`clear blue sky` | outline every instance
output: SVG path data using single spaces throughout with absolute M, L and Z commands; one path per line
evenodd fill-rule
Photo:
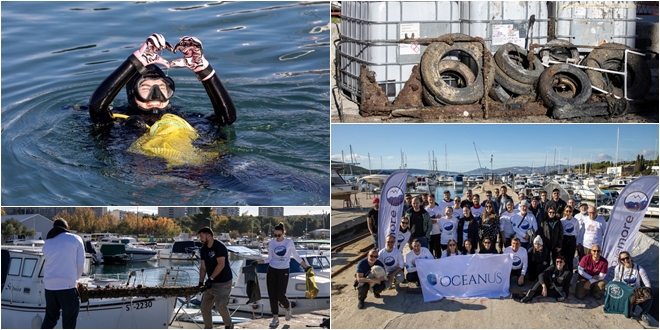
M 428 152 L 434 151 L 439 171 L 445 171 L 445 143 L 447 147 L 447 167 L 449 171 L 469 171 L 479 167 L 473 141 L 476 145 L 482 167 L 490 168 L 490 156 L 493 155 L 493 169 L 515 166 L 528 166 L 541 167 L 545 165 L 547 151 L 547 165 L 565 164 L 570 160 L 571 165 L 591 160 L 594 162 L 615 159 L 617 141 L 617 128 L 619 128 L 619 147 L 618 160 L 634 160 L 639 153 L 647 159 L 652 159 L 656 154 L 658 135 L 658 124 L 652 124 L 336 124 L 331 127 L 331 160 L 341 161 L 343 149 L 345 163 L 350 161 L 350 146 L 352 146 L 354 156 L 362 167 L 369 169 L 368 153 L 371 159 L 371 169 L 377 169 L 381 168 L 390 169 L 400 168 L 401 160 L 401 149 L 407 157 L 407 168 L 430 169 Z
M 329 213 L 330 209 L 329 207 L 304 206 L 300 207 L 296 206 L 294 207 L 290 207 L 284 206 L 284 216 L 294 215 L 317 214 L 322 214 L 324 210 L 326 214 Z M 108 211 L 119 209 L 134 212 L 142 212 L 148 214 L 158 214 L 158 207 L 144 206 L 138 206 L 140 207 L 132 206 L 125 207 L 117 206 L 108 207 Z M 239 206 L 241 214 L 247 211 L 251 215 L 258 216 L 258 207 L 253 207 Z

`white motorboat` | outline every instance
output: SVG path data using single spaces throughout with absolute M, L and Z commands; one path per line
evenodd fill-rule
M 378 187 L 362 179 L 361 179 L 357 182 L 359 189 L 359 191 L 362 192 L 372 192 L 376 189 L 378 188 Z
M 376 174 L 368 175 L 361 178 L 369 183 L 382 188 L 383 185 L 387 179 L 394 171 L 395 170 L 382 170 Z M 414 184 L 415 180 L 412 176 L 409 175 L 407 179 L 407 184 L 410 185 Z
M 158 258 L 162 259 L 183 260 L 194 260 L 199 259 L 199 250 L 201 249 L 202 243 L 198 241 L 186 240 L 184 241 L 176 241 L 172 243 L 167 243 L 162 247 L 156 250 Z
M 42 251 L 29 248 L 2 246 L 2 309 L 1 328 L 39 328 L 45 315 L 45 292 L 43 286 L 43 267 L 44 259 Z M 140 329 L 159 328 L 167 328 L 175 307 L 176 297 L 127 297 L 119 298 L 89 299 L 88 303 L 81 303 L 77 324 L 77 328 L 136 328 Z M 90 291 L 96 290 L 97 286 L 106 287 L 109 283 L 114 287 L 119 287 L 123 285 L 118 281 L 111 282 L 98 280 L 85 276 L 79 282 L 86 286 Z M 89 262 L 86 262 L 85 274 L 89 274 Z M 62 328 L 61 317 L 56 328 Z
M 415 182 L 414 189 L 416 192 L 421 193 L 430 193 L 431 191 L 430 187 L 425 177 L 417 177 Z
M 303 267 L 291 257 L 289 279 L 286 295 L 292 304 L 292 314 L 298 314 L 330 308 L 330 265 L 328 257 L 324 254 L 319 254 L 314 251 L 298 250 L 299 255 L 314 269 L 315 279 L 319 291 L 317 296 L 313 299 L 305 298 L 306 288 L 306 274 Z M 248 300 L 244 275 L 242 268 L 264 258 L 262 254 L 248 248 L 239 246 L 226 246 L 230 254 L 231 266 L 236 282 L 231 291 L 231 295 L 241 311 L 250 312 L 263 309 L 263 313 L 271 314 L 266 281 L 267 264 L 259 264 L 256 268 L 262 300 L 256 303 L 247 304 Z M 283 309 L 279 313 L 284 314 Z
M 598 187 L 595 183 L 586 183 L 573 191 L 575 194 L 580 196 L 582 200 L 598 201 L 599 202 L 603 201 L 608 198 Z
M 345 200 L 350 199 L 352 195 L 359 193 L 359 187 L 346 181 L 338 171 L 344 169 L 340 167 L 338 168 L 333 168 L 331 179 L 331 199 Z
M 152 249 L 148 248 L 139 247 L 135 245 L 137 242 L 135 238 L 129 237 L 106 237 L 101 240 L 100 247 L 101 249 L 104 244 L 110 243 L 113 244 L 125 244 L 125 253 L 129 256 L 129 261 L 138 262 L 142 262 L 151 260 L 155 260 L 158 256 L 158 253 Z

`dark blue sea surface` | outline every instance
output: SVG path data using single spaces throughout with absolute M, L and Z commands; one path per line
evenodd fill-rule
M 329 205 L 329 32 L 330 6 L 327 2 L 2 2 L 1 112 L 2 136 L 2 205 Z M 199 126 L 202 147 L 221 154 L 209 164 L 201 166 L 168 166 L 164 160 L 126 152 L 135 137 L 128 137 L 118 124 L 107 137 L 94 132 L 86 107 L 90 96 L 99 84 L 153 33 L 161 33 L 174 46 L 182 36 L 195 36 L 203 42 L 204 54 L 228 90 L 237 108 L 237 122 L 222 132 L 220 141 L 204 129 L 214 128 L 208 124 Z M 210 101 L 202 85 L 187 68 L 164 70 L 176 82 L 176 92 L 171 103 L 186 114 L 197 113 L 204 117 L 214 113 Z M 116 108 L 127 105 L 126 94 L 123 89 L 112 103 Z M 164 51 L 160 54 L 170 61 L 182 55 Z

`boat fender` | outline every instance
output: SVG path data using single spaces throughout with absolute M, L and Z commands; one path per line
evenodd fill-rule
M 38 314 L 37 314 L 32 318 L 31 323 L 31 328 L 34 329 L 40 329 L 42 325 L 43 321 L 41 316 Z

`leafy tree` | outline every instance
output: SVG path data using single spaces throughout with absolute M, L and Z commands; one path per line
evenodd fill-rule
M 20 237 L 35 236 L 36 232 L 34 228 L 29 228 L 25 226 L 19 221 L 15 219 L 11 218 L 2 223 L 1 228 L 1 234 L 5 240 L 9 240 L 12 236 L 16 235 Z

